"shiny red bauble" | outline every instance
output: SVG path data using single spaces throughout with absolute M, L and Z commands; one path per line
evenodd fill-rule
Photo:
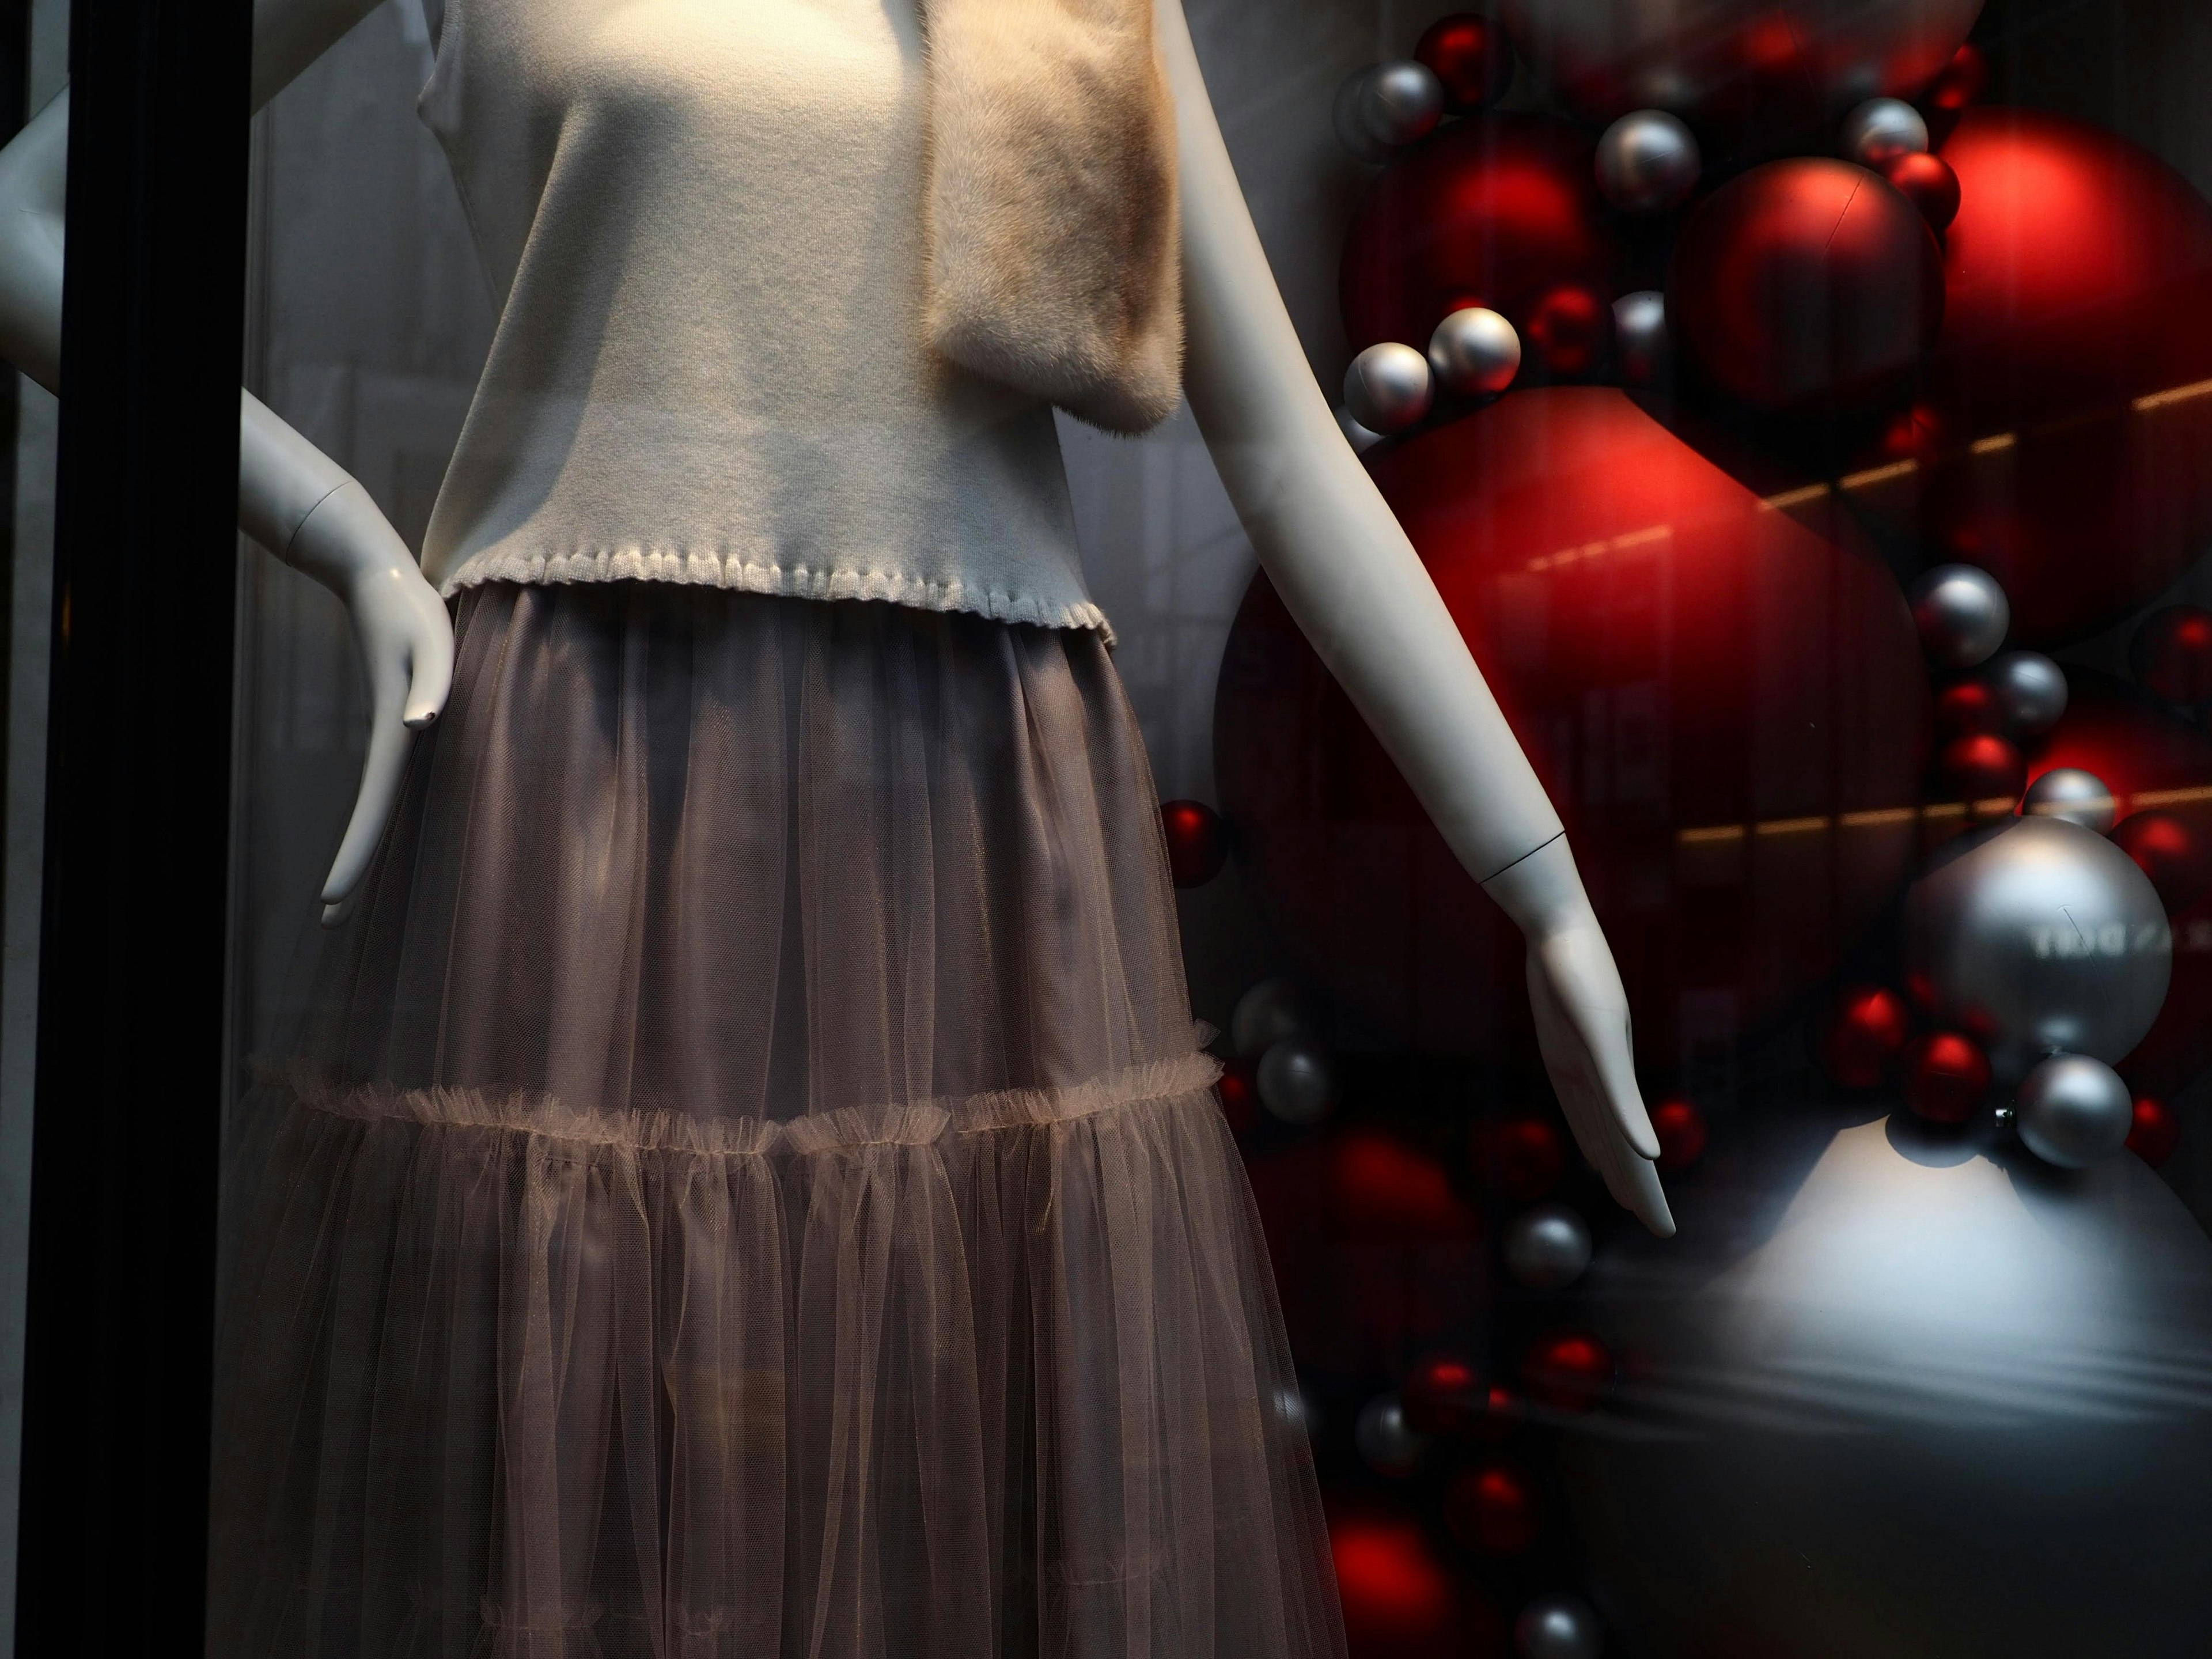
M 1953 739 L 1940 750 L 1936 763 L 1937 786 L 1946 802 L 1963 805 L 1971 817 L 1990 817 L 2011 811 L 2025 785 L 2025 763 L 2018 747 L 2002 737 L 1984 733 Z
M 1417 1433 L 1453 1437 L 1470 1433 L 1482 1425 L 1488 1413 L 1492 1389 L 1478 1367 L 1466 1355 L 1446 1352 L 1427 1354 L 1407 1372 L 1399 1390 L 1407 1422 Z
M 2014 642 L 2039 648 L 2085 636 L 2118 620 L 2164 589 L 2212 538 L 2212 207 L 2164 161 L 2114 134 L 2061 115 L 1984 106 L 1965 112 L 1941 154 L 1960 180 L 1961 204 L 1944 238 L 1945 319 L 1917 392 L 1923 437 L 1904 468 L 1894 453 L 1875 455 L 1843 483 L 1857 508 L 1936 555 L 1978 565 L 2000 580 L 2010 600 Z
M 1987 1094 L 1990 1081 L 1990 1067 L 1983 1049 L 1970 1037 L 1956 1032 L 1936 1032 L 1912 1044 L 1906 1056 L 1905 1095 L 1908 1104 L 1916 1114 L 1928 1121 L 1946 1125 L 1960 1124 L 1973 1115 Z
M 1993 688 L 1984 679 L 1969 678 L 1943 686 L 1936 696 L 1935 724 L 1938 737 L 1946 740 L 1980 735 L 2002 735 L 2007 722 L 2005 711 Z
M 1419 1517 L 1407 1510 L 1366 1498 L 1326 1503 L 1332 1561 L 1346 1631 L 1348 1659 L 1501 1659 L 1507 1647 L 1504 1620 L 1494 1607 L 1446 1562 Z
M 1216 1087 L 1225 1119 L 1232 1133 L 1245 1134 L 1257 1123 L 1261 1109 L 1254 1066 L 1249 1061 L 1236 1060 L 1226 1065 Z
M 1526 391 L 1397 445 L 1373 470 L 1559 811 L 1629 992 L 1639 1056 L 1656 1070 L 1755 1028 L 1824 981 L 1900 888 L 1918 848 L 1911 811 L 1924 779 L 1929 690 L 1917 638 L 1896 583 L 1830 497 L 1789 497 L 1730 473 L 1613 389 L 1552 387 Z M 1264 579 L 1249 591 L 1224 653 L 1216 705 L 1215 754 L 1223 799 L 1266 903 L 1303 964 L 1389 1042 L 1424 1051 L 1534 1058 L 1520 935 L 1457 862 Z
M 1354 349 L 1392 340 L 1425 349 L 1442 318 L 1460 307 L 1478 303 L 1502 313 L 1526 334 L 1533 306 L 1562 283 L 1584 283 L 1609 304 L 1614 249 L 1595 179 L 1593 138 L 1565 122 L 1539 115 L 1485 114 L 1448 125 L 1403 153 L 1371 183 L 1347 233 L 1340 273 L 1340 294 L 1346 331 Z
M 1474 1135 L 1472 1158 L 1477 1176 L 1510 1201 L 1530 1203 L 1548 1195 L 1565 1173 L 1568 1156 L 1566 1139 L 1561 1129 L 1549 1120 L 1531 1116 L 1520 1116 L 1478 1124 Z
M 2111 836 L 2148 877 L 2170 915 L 2190 908 L 2212 883 L 2212 849 L 2191 824 L 2174 813 L 2154 809 L 2133 813 L 2115 826 Z
M 1597 374 L 1609 364 L 1613 335 L 1613 315 L 1609 297 L 1585 282 L 1560 283 L 1545 290 L 1528 305 L 1521 327 L 1524 352 L 1524 373 L 1533 371 L 1533 377 L 1553 380 L 1583 379 Z
M 1877 402 L 1906 384 L 1943 319 L 1942 256 L 1921 211 L 1897 189 L 1854 164 L 1828 158 L 1799 156 L 1757 167 L 1722 187 L 1692 212 L 1681 228 L 1668 281 L 1667 316 L 1670 332 L 1709 383 L 1755 409 L 1770 411 L 1858 407 Z
M 1845 1087 L 1861 1090 L 1879 1087 L 1887 1079 L 1911 1038 L 1911 1018 L 1902 999 L 1885 986 L 1859 985 L 1847 988 L 1838 998 L 1823 1037 L 1822 1059 L 1830 1074 Z
M 1602 1341 L 1589 1331 L 1565 1328 L 1545 1334 L 1531 1343 L 1522 1356 L 1521 1370 L 1524 1389 L 1530 1401 L 1561 1412 L 1583 1413 L 1595 1407 L 1612 1384 L 1615 1372 L 1614 1357 Z
M 1446 1522 L 1454 1537 L 1468 1549 L 1487 1555 L 1507 1556 L 1523 1553 L 1536 1540 L 1543 1527 L 1542 1495 L 1534 1478 L 1516 1465 L 1500 1462 L 1461 1469 L 1449 1482 L 1443 1499 Z
M 2152 1097 L 2138 1097 L 2134 1102 L 2132 1127 L 2124 1144 L 2154 1170 L 2163 1165 L 2178 1147 L 2182 1134 L 2179 1117 L 2168 1104 Z
M 2212 611 L 2197 605 L 2175 605 L 2157 611 L 2138 626 L 2130 643 L 2130 665 L 2137 679 L 2152 693 L 2168 703 L 2193 706 L 2212 702 Z
M 1503 28 L 1492 19 L 1461 12 L 1441 18 L 1424 33 L 1415 48 L 1414 58 L 1434 73 L 1443 88 L 1447 111 L 1464 115 L 1501 97 L 1512 79 L 1514 63 L 1512 48 Z
M 1886 163 L 1881 170 L 1884 179 L 1914 204 L 1932 229 L 1940 233 L 1950 225 L 1960 205 L 1960 185 L 1955 172 L 1938 156 L 1928 152 L 1907 152 Z
M 1162 804 L 1161 816 L 1172 879 L 1178 889 L 1199 886 L 1212 879 L 1224 865 L 1228 851 L 1227 834 L 1219 816 L 1210 807 L 1196 800 L 1176 799 Z
M 1697 1161 L 1707 1144 L 1710 1128 L 1703 1114 L 1692 1103 L 1678 1096 L 1660 1100 L 1650 1108 L 1650 1119 L 1662 1151 L 1656 1163 L 1661 1171 L 1672 1173 L 1687 1168 Z

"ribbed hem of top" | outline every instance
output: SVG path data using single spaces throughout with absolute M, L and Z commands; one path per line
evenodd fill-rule
M 1000 621 L 1058 629 L 1096 629 L 1110 647 L 1115 639 L 1104 613 L 1092 602 L 1061 602 L 952 582 L 934 581 L 898 572 L 814 569 L 748 562 L 738 555 L 705 550 L 580 550 L 562 552 L 495 550 L 472 557 L 445 581 L 440 591 L 447 599 L 465 588 L 495 580 L 528 585 L 638 580 L 661 581 L 814 600 L 874 600 L 938 612 L 965 611 Z

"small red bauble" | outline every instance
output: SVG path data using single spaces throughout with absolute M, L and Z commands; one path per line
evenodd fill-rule
M 1407 1422 L 1416 1432 L 1432 1435 L 1459 1435 L 1474 1431 L 1486 1417 L 1492 1390 L 1474 1364 L 1461 1353 L 1432 1353 L 1417 1363 L 1404 1379 L 1400 1392 Z
M 1431 70 L 1443 84 L 1447 110 L 1462 115 L 1487 104 L 1503 94 L 1512 77 L 1515 59 L 1504 30 L 1494 20 L 1462 12 L 1438 20 L 1424 33 L 1415 48 L 1414 58 Z
M 1513 1463 L 1496 1462 L 1461 1470 L 1448 1484 L 1443 1500 L 1446 1523 L 1455 1537 L 1468 1548 L 1487 1555 L 1515 1555 L 1526 1550 L 1541 1532 L 1543 1507 L 1540 1490 L 1532 1477 Z
M 1695 1162 L 1707 1145 L 1708 1125 L 1699 1109 L 1688 1100 L 1678 1097 L 1663 1099 L 1651 1107 L 1649 1115 L 1662 1151 L 1656 1163 L 1660 1170 L 1670 1172 L 1685 1169 Z
M 2136 678 L 2152 693 L 2169 703 L 2196 706 L 2212 701 L 2212 611 L 2196 605 L 2177 605 L 2156 611 L 2139 626 L 2130 644 L 2130 662 Z
M 1243 1134 L 1258 1121 L 1259 1103 L 1253 1066 L 1246 1060 L 1234 1060 L 1226 1065 L 1216 1087 L 1228 1125 L 1233 1133 Z
M 1823 1043 L 1823 1058 L 1832 1078 L 1848 1088 L 1871 1089 L 1883 1083 L 1910 1039 L 1911 1018 L 1901 998 L 1886 987 L 1863 985 L 1849 988 L 1838 999 Z
M 1982 735 L 2002 735 L 2005 724 L 2004 710 L 1993 689 L 1981 678 L 1967 678 L 1944 686 L 1936 696 L 1936 732 L 1945 740 Z
M 1668 327 L 1711 384 L 1753 407 L 1768 410 L 1862 406 L 1879 402 L 1905 382 L 1935 337 L 1945 307 L 1942 258 L 1929 226 L 1911 201 L 1861 167 L 1832 158 L 1799 157 L 1766 163 L 1739 176 L 1694 210 L 1682 228 L 1667 284 Z
M 2025 783 L 2025 762 L 2017 746 L 2000 737 L 1986 733 L 1954 739 L 1943 746 L 1938 756 L 1937 772 L 1940 787 L 1948 799 L 1965 804 L 1970 817 L 1995 817 L 2011 811 Z
M 1881 175 L 1917 208 L 1932 229 L 1940 233 L 1952 222 L 1960 206 L 1960 185 L 1955 172 L 1938 156 L 1927 152 L 1907 152 L 1891 160 L 1881 167 Z
M 1524 1115 L 1477 1127 L 1474 1155 L 1478 1174 L 1492 1182 L 1504 1196 L 1516 1202 L 1531 1202 L 1548 1195 L 1563 1175 L 1568 1164 L 1565 1140 L 1559 1127 L 1547 1119 Z
M 1923 94 L 1919 102 L 1927 109 L 1948 112 L 1964 109 L 1978 97 L 1987 78 L 1987 59 L 1979 48 L 1970 43 L 1962 45 Z
M 2212 880 L 2212 858 L 2191 826 L 2175 814 L 2154 809 L 2130 815 L 2112 830 L 2112 837 L 2137 864 L 2152 882 L 2169 915 L 2187 908 L 2201 897 Z
M 1227 855 L 1227 837 L 1222 818 L 1210 807 L 1196 800 L 1177 799 L 1163 803 L 1161 815 L 1173 882 L 1179 888 L 1195 887 L 1211 880 L 1222 868 Z
M 2134 1101 L 2132 1127 L 2124 1144 L 2154 1170 L 2161 1166 L 2178 1147 L 2181 1133 L 2179 1118 L 2171 1107 L 2160 1100 L 2145 1096 Z
M 1979 1045 L 1969 1037 L 1955 1032 L 1936 1032 L 1921 1039 L 1909 1050 L 1905 1094 L 1912 1111 L 1926 1121 L 1947 1125 L 1964 1122 L 1973 1115 L 1987 1093 L 1990 1080 L 1990 1065 Z
M 1521 1368 L 1525 1389 L 1530 1400 L 1560 1411 L 1580 1413 L 1594 1408 L 1614 1377 L 1614 1358 L 1601 1340 L 1588 1331 L 1565 1328 L 1538 1337 L 1523 1353 Z
M 1587 283 L 1566 283 L 1547 289 L 1528 306 L 1520 328 L 1524 344 L 1541 374 L 1555 380 L 1585 378 L 1599 373 L 1610 356 L 1614 318 L 1609 301 Z

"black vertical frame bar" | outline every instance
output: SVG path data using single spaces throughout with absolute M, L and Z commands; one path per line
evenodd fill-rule
M 252 0 L 77 0 L 72 21 L 64 328 L 31 1236 L 17 1650 L 22 1656 L 198 1654 L 204 1647 L 210 1366 L 224 1010 L 228 794 Z

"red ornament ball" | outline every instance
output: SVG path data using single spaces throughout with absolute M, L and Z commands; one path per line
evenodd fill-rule
M 1978 47 L 1969 42 L 1961 46 L 1921 96 L 1920 103 L 1925 110 L 1954 112 L 1963 110 L 1978 98 L 1987 79 L 1988 68 L 1986 57 Z
M 1258 1121 L 1260 1108 L 1254 1067 L 1249 1061 L 1240 1060 L 1228 1062 L 1216 1086 L 1225 1119 L 1233 1134 L 1243 1134 L 1251 1129 Z
M 1565 1173 L 1568 1158 L 1565 1137 L 1557 1125 L 1541 1117 L 1519 1116 L 1478 1125 L 1474 1136 L 1473 1161 L 1476 1174 L 1509 1200 L 1517 1203 L 1533 1202 L 1549 1194 Z
M 1587 378 L 1602 372 L 1610 359 L 1613 332 L 1613 313 L 1610 301 L 1585 282 L 1560 283 L 1543 292 L 1528 307 L 1520 331 L 1529 357 L 1542 377 L 1556 380 Z
M 1414 58 L 1434 73 L 1443 87 L 1447 110 L 1453 113 L 1466 114 L 1501 97 L 1513 77 L 1513 52 L 1504 29 L 1493 21 L 1474 14 L 1458 13 L 1439 19 L 1424 33 L 1415 48 Z
M 1449 125 L 1408 149 L 1372 181 L 1347 232 L 1340 273 L 1340 297 L 1346 333 L 1354 351 L 1386 340 L 1425 349 L 1442 318 L 1463 306 L 1481 305 L 1502 313 L 1526 336 L 1534 304 L 1559 283 L 1583 283 L 1608 299 L 1615 252 L 1595 182 L 1594 140 L 1586 132 L 1552 117 L 1492 112 Z
M 1407 1424 L 1418 1433 L 1443 1436 L 1465 1435 L 1480 1426 L 1487 1414 L 1492 1390 L 1477 1366 L 1463 1354 L 1437 1352 L 1425 1357 L 1408 1371 L 1399 1391 Z
M 1900 191 L 1855 165 L 1830 158 L 1800 157 L 1770 162 L 1738 176 L 1696 209 L 1683 225 L 1668 281 L 1667 313 L 1670 331 L 1711 385 L 1754 408 L 1771 411 L 1867 406 L 1882 401 L 1910 377 L 1944 318 L 1943 259 L 1925 218 Z
M 1989 1063 L 1980 1047 L 1969 1037 L 1955 1032 L 1936 1032 L 1913 1044 L 1907 1056 L 1905 1092 L 1907 1103 L 1923 1120 L 1951 1126 L 1964 1122 L 1974 1114 L 1986 1095 L 1991 1079 Z
M 1501 1659 L 1507 1648 L 1502 1615 L 1441 1558 L 1420 1518 L 1406 1510 L 1373 1501 L 1337 1501 L 1326 1502 L 1330 1547 L 1350 1659 Z
M 1226 831 L 1221 817 L 1210 807 L 1196 800 L 1177 799 L 1163 803 L 1161 815 L 1172 878 L 1176 888 L 1197 887 L 1214 878 L 1225 863 L 1228 849 Z
M 1942 232 L 1950 225 L 1960 205 L 1960 183 L 1955 172 L 1938 156 L 1925 151 L 1904 153 L 1887 162 L 1881 169 L 1883 178 L 1911 202 L 1934 231 Z
M 2165 1103 L 2152 1097 L 2138 1097 L 2134 1102 L 2132 1127 L 2124 1144 L 2154 1170 L 2163 1165 L 2178 1147 L 2182 1133 L 2179 1115 Z
M 1937 760 L 1937 786 L 1946 801 L 1963 804 L 1969 817 L 1988 818 L 2011 812 L 2025 785 L 2025 763 L 2019 749 L 2003 738 L 1987 733 L 1954 739 L 1942 747 Z
M 1656 1163 L 1661 1171 L 1672 1172 L 1685 1169 L 1696 1162 L 1707 1144 L 1710 1131 L 1703 1113 L 1689 1100 L 1676 1097 L 1662 1099 L 1650 1108 L 1650 1118 L 1662 1151 Z
M 1613 1380 L 1615 1367 L 1613 1355 L 1601 1340 L 1588 1331 L 1566 1328 L 1539 1336 L 1522 1354 L 1521 1370 L 1526 1394 L 1533 1401 L 1557 1410 L 1578 1413 L 1590 1410 L 1598 1403 Z
M 1861 985 L 1847 988 L 1838 998 L 1825 1036 L 1822 1057 L 1832 1078 L 1846 1087 L 1861 1090 L 1876 1088 L 1885 1082 L 1910 1040 L 1911 1020 L 1903 1000 L 1885 986 Z
M 2154 695 L 2169 703 L 2197 707 L 2212 702 L 2212 611 L 2191 605 L 2176 605 L 2155 611 L 2138 627 L 2130 644 L 2130 664 L 2137 679 Z
M 2112 837 L 2148 875 L 2170 915 L 2192 906 L 2212 883 L 2212 855 L 2191 824 L 2172 812 L 2153 809 L 2131 814 L 2112 829 Z
M 1508 1556 L 1524 1553 L 1535 1540 L 1542 1530 L 1543 1507 L 1540 1492 L 1532 1476 L 1515 1464 L 1498 1462 L 1460 1470 L 1449 1482 L 1443 1499 L 1446 1524 L 1455 1538 L 1470 1550 L 1486 1555 Z
M 1935 726 L 1941 739 L 1949 740 L 1972 736 L 2002 735 L 2006 725 L 2005 711 L 1994 690 L 1985 680 L 1977 678 L 1955 681 L 1942 688 L 1936 696 Z

